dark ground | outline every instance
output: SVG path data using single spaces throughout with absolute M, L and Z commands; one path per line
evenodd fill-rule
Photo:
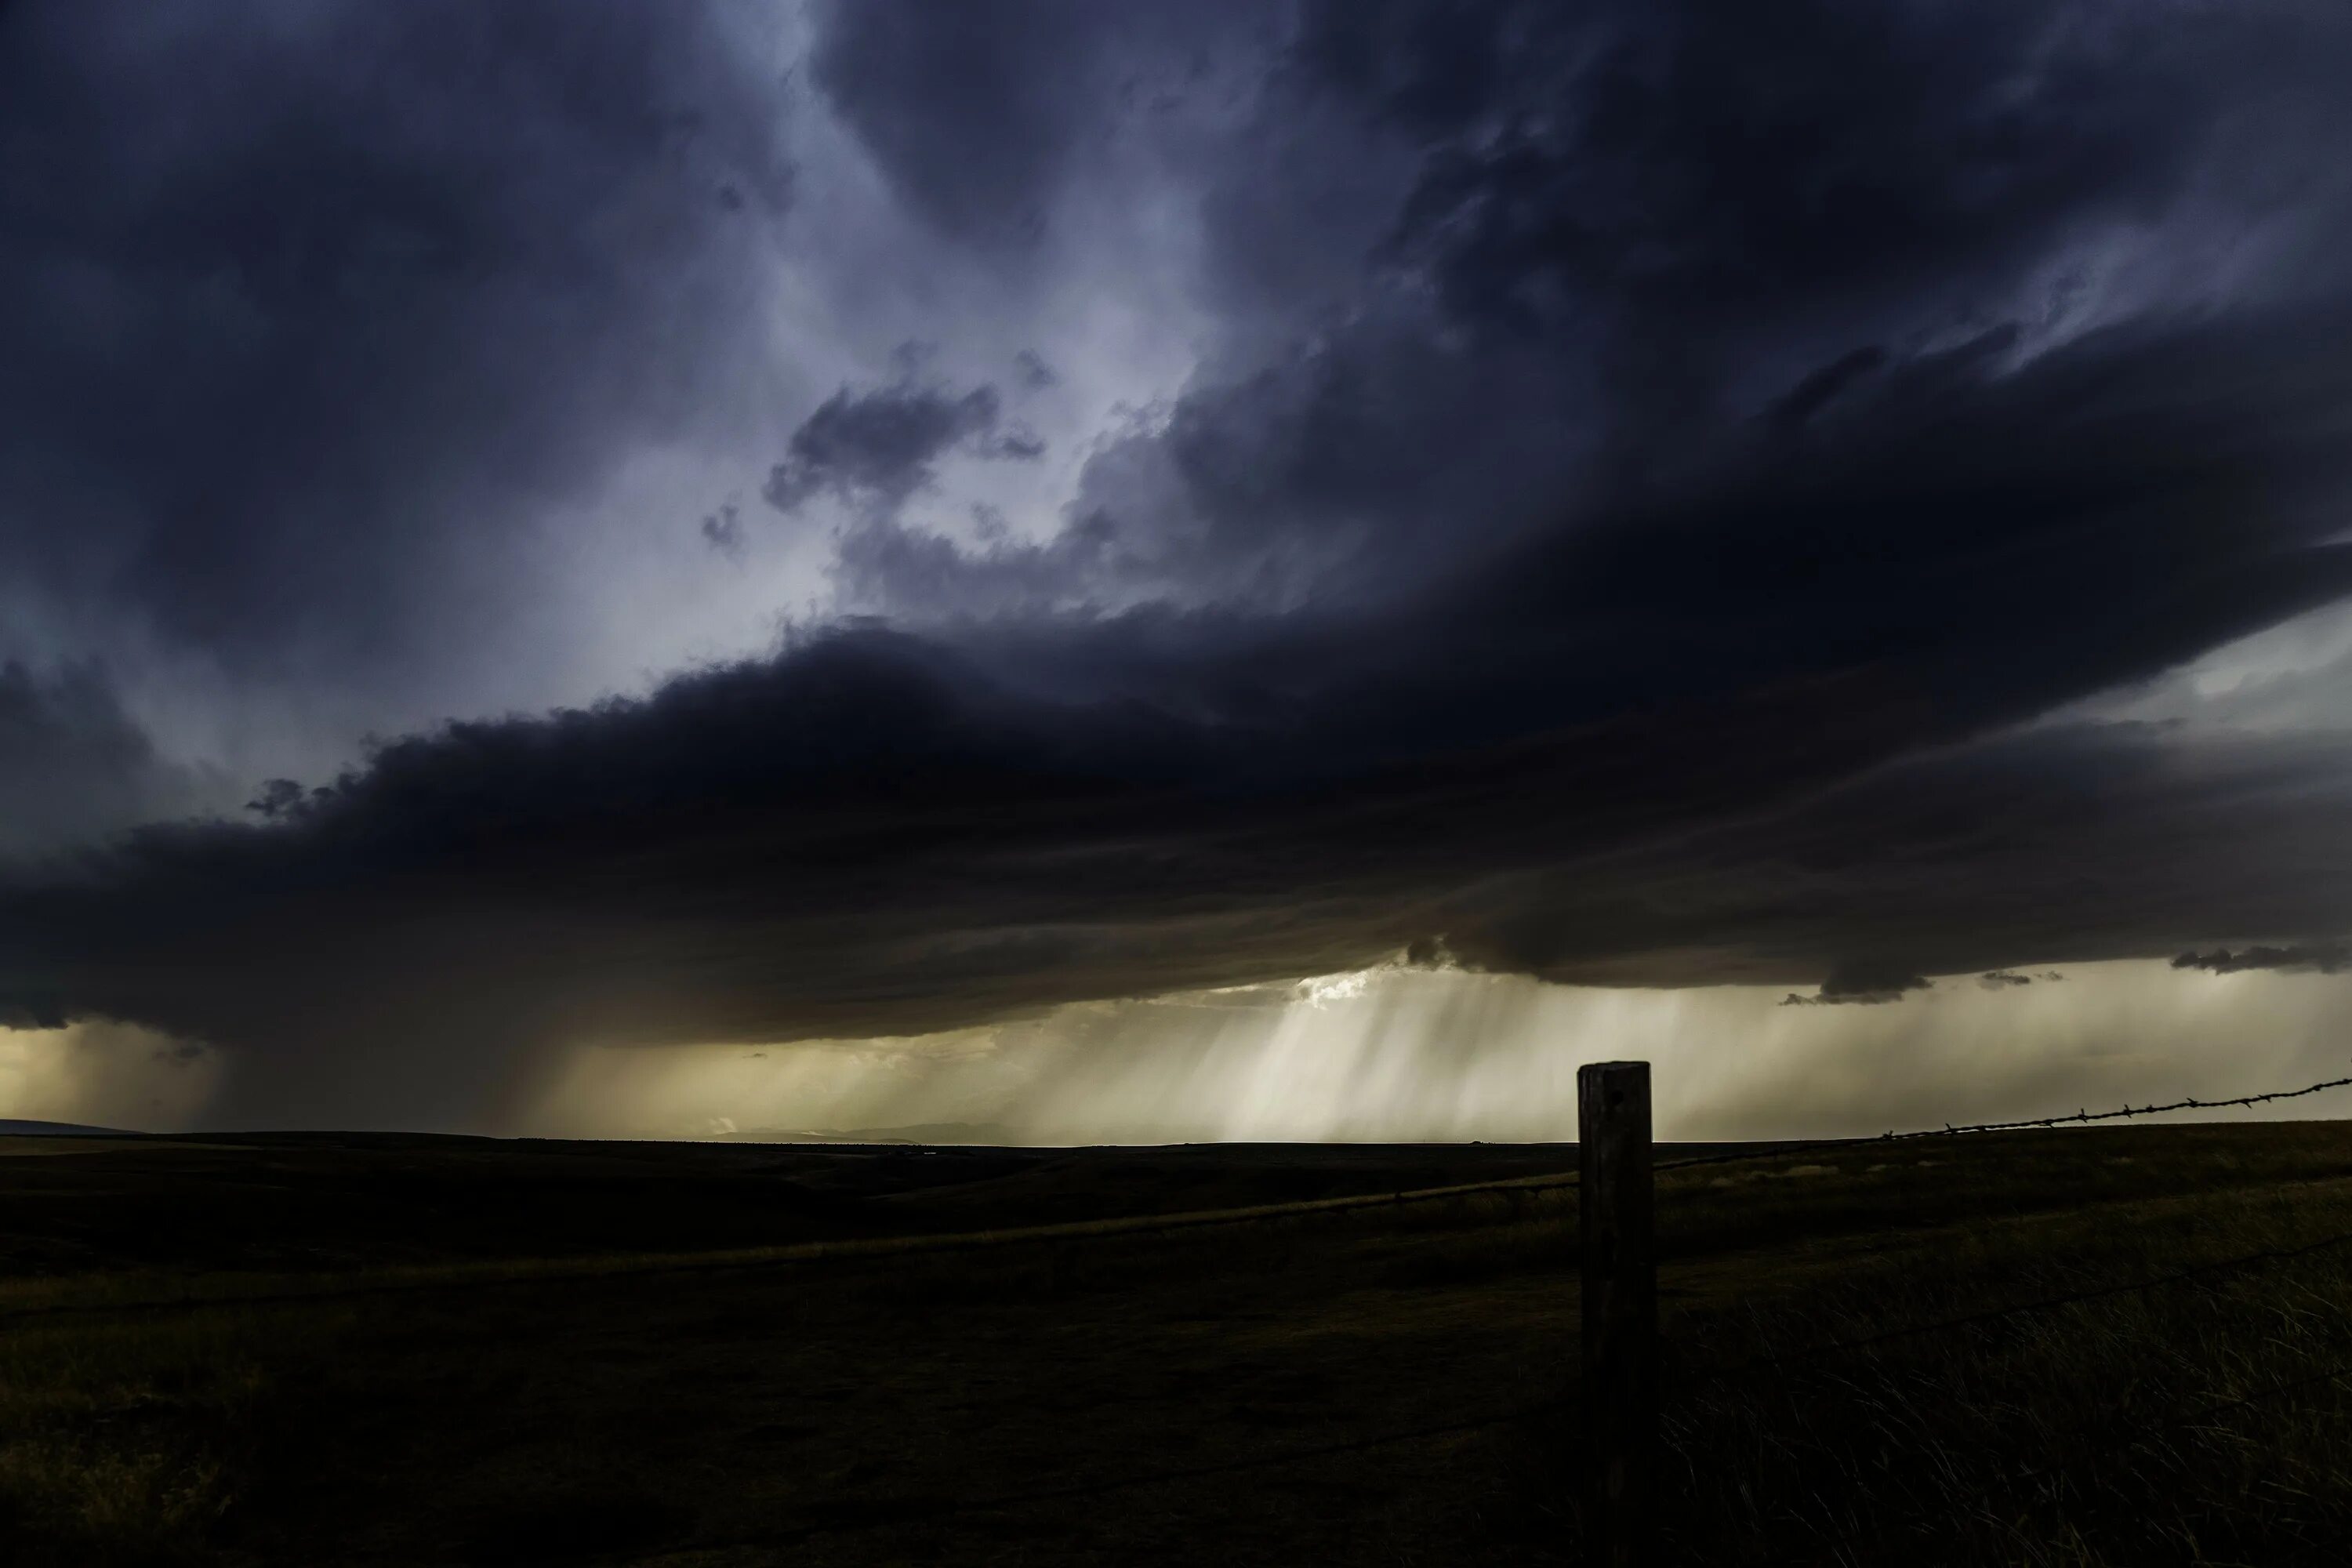
M 742 1254 L 811 1241 L 924 1236 L 1399 1190 L 1573 1168 L 1561 1147 L 1263 1147 L 1061 1151 L 529 1142 L 320 1136 L 0 1140 L 0 1561 L 17 1563 L 1558 1563 L 1576 1561 L 1573 1417 L 1510 1413 L 1573 1394 L 1573 1194 L 1503 1194 L 1204 1229 L 810 1260 Z M 2118 1291 L 2134 1281 L 2352 1232 L 2352 1128 L 2308 1123 L 2083 1131 L 1845 1149 L 1663 1178 L 1667 1562 L 2342 1563 L 2352 1502 L 2352 1405 L 2329 1373 L 2352 1362 L 2352 1245 Z M 1816 1358 L 1791 1352 L 2069 1293 L 2087 1300 Z

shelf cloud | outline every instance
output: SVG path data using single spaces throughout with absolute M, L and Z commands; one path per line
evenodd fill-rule
M 2229 721 L 2268 675 L 2240 668 L 2207 723 L 2116 708 L 2281 626 L 2325 624 L 2352 591 L 2352 299 L 2338 261 L 2352 236 L 2352 18 L 2311 6 L 1527 5 L 823 5 L 787 25 L 747 5 L 341 5 L 144 20 L 34 0 L 0 17 L 0 1012 L 21 1026 L 113 1019 L 236 1055 L 257 1105 L 449 1121 L 554 1047 L 909 1036 L 1127 998 L 1348 972 L 1409 951 L 1470 971 L 1597 985 L 1768 985 L 1802 1005 L 1911 1004 L 1936 975 L 2037 994 L 2058 964 L 2153 957 L 2184 970 L 2338 969 L 2352 916 L 2352 735 L 2311 692 L 2341 671 L 2314 654 L 2258 725 Z

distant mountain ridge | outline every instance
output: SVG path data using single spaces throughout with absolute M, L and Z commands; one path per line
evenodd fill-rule
M 88 1135 L 91 1134 L 121 1135 L 121 1130 L 94 1126 L 31 1120 L 0 1119 L 0 1136 Z

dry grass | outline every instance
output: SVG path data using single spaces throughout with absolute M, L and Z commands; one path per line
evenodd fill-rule
M 47 1326 L 0 1337 L 0 1538 L 13 1548 L 8 1561 L 26 1565 L 173 1563 L 194 1560 L 239 1499 L 252 1471 L 266 1390 L 294 1368 L 305 1331 L 209 1314 L 179 1321 Z
M 1577 1554 L 1573 1415 L 1310 1458 L 1312 1451 L 1568 1393 L 1574 1311 L 1570 1201 L 1557 1194 L 1489 1193 L 1399 1209 L 1311 1213 L 1233 1229 L 1071 1237 L 964 1253 L 857 1257 L 681 1275 L 642 1267 L 665 1202 L 731 1204 L 727 1226 L 678 1210 L 678 1227 L 719 1248 L 762 1248 L 859 1232 L 858 1209 L 764 1203 L 773 1183 L 812 1184 L 803 1165 L 751 1171 L 744 1192 L 649 1164 L 654 1196 L 614 1184 L 604 1155 L 592 1189 L 560 1176 L 489 1235 L 424 1153 L 415 1186 L 378 1180 L 334 1242 L 360 1266 L 288 1272 L 283 1256 L 320 1239 L 247 1215 L 250 1167 L 231 1149 L 190 1176 L 241 1267 L 153 1258 L 90 1223 L 108 1193 L 139 1194 L 122 1152 L 56 1160 L 0 1202 L 37 1268 L 0 1279 L 0 1560 L 15 1563 L 1571 1563 Z M 1664 1543 L 1670 1563 L 2112 1565 L 2339 1563 L 2352 1510 L 2352 1391 L 2315 1375 L 2352 1363 L 2352 1247 L 1815 1358 L 1811 1348 L 2352 1231 L 2352 1131 L 2311 1125 L 2018 1135 L 1906 1158 L 1811 1154 L 1807 1175 L 1712 1169 L 1667 1178 L 1660 1200 L 1666 1363 Z M 874 1235 L 1085 1221 L 1151 1193 L 1166 1212 L 1333 1193 L 1313 1152 L 1243 1151 L 1156 1163 L 1107 1152 L 1007 1167 L 1005 1181 L 873 1189 Z M 1363 1192 L 1522 1172 L 1543 1154 L 1406 1152 L 1346 1167 Z M 123 1313 L 108 1301 L 277 1291 L 291 1299 Z M 1067 1486 L 1082 1495 L 1001 1509 L 954 1505 Z M 568 1203 L 638 1204 L 604 1232 Z M 80 1311 L 8 1322 L 6 1305 L 72 1305 Z M 513 1184 L 496 1159 L 457 1149 L 483 1181 Z M 451 1229 L 435 1251 L 415 1205 Z
M 1732 1565 L 1795 1563 L 2071 1568 L 2344 1563 L 2352 1501 L 2352 1245 L 1825 1354 L 1822 1347 L 2188 1270 L 2208 1261 L 2294 1248 L 2352 1230 L 2352 1184 L 2327 1183 L 2137 1202 L 2001 1221 L 1758 1287 L 1745 1300 L 1705 1300 L 1666 1317 L 1661 1537 L 1666 1562 Z M 1579 1510 L 1558 1483 L 1577 1466 L 1578 1420 L 1573 1415 L 1496 1438 L 1494 1461 L 1515 1476 L 1515 1502 L 1496 1535 L 1497 1552 L 1538 1561 L 1573 1561 Z

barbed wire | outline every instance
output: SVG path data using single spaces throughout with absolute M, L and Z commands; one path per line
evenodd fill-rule
M 2292 1089 L 2217 1100 L 2191 1097 L 2169 1102 L 2124 1107 L 2095 1112 L 2084 1109 L 2073 1113 L 1906 1131 L 1889 1131 L 1879 1134 L 1780 1142 L 1659 1163 L 1653 1169 L 1660 1173 L 1838 1149 L 1852 1150 L 1892 1143 L 2103 1122 L 2190 1110 L 2239 1109 L 2297 1099 L 2352 1086 L 2352 1077 L 2342 1077 Z
M 845 1500 L 857 1512 L 754 1535 L 684 1544 L 630 1561 L 647 1562 L 706 1552 L 790 1544 L 827 1534 L 909 1527 L 949 1518 L 1079 1500 L 1122 1490 L 1240 1474 L 1433 1437 L 1491 1429 L 1574 1407 L 1573 1395 L 1561 1395 L 1463 1418 L 1379 1432 L 1349 1439 L 1202 1465 L 1150 1470 L 1067 1485 L 967 1498 Z M 2267 1248 L 2152 1276 L 2050 1296 L 1698 1371 L 1692 1381 L 1715 1382 L 1761 1369 L 1783 1370 L 1792 1363 L 1859 1352 L 1895 1341 L 1965 1329 L 2015 1316 L 2049 1310 L 2271 1264 L 2288 1262 L 2352 1245 L 2352 1230 L 2287 1247 Z M 2204 1394 L 2175 1401 L 2170 1412 L 2199 1405 L 2213 1409 L 2257 1405 L 2327 1382 L 2352 1379 L 2352 1363 L 2345 1363 L 2232 1397 Z M 2048 1467 L 2019 1472 L 2019 1481 L 2038 1480 L 2102 1453 L 2145 1438 L 2137 1429 L 2118 1441 Z
M 890 1259 L 1024 1245 L 1053 1245 L 1345 1213 L 1507 1193 L 1538 1193 L 1576 1187 L 1578 1173 L 1561 1172 L 1269 1205 L 915 1237 L 848 1238 L 723 1253 L 549 1263 L 482 1275 L 349 1282 L 318 1289 L 121 1302 L 62 1303 L 0 1312 L 0 1325 L 38 1318 L 332 1300 L 351 1297 L 776 1266 L 830 1258 Z M 1507 1426 L 1572 1407 L 1571 1396 L 1559 1395 L 1475 1415 L 1202 1464 L 1135 1471 L 1084 1481 L 972 1496 L 845 1498 L 814 1504 L 821 1516 L 772 1531 L 730 1539 L 684 1543 L 630 1560 L 641 1563 L 697 1553 L 785 1545 L 843 1532 L 918 1527 L 939 1521 L 1066 1502 L 1128 1490 L 1244 1474 Z M 1868 1352 L 1901 1341 L 1973 1330 L 2001 1321 L 2309 1258 L 2352 1246 L 2352 1230 L 2291 1246 L 2263 1248 L 2142 1278 L 2078 1289 L 1766 1354 L 1688 1373 L 1694 1382 L 1710 1383 Z M 2102 1123 L 2175 1112 L 2254 1108 L 2352 1087 L 2352 1075 L 2289 1089 L 2221 1099 L 2186 1098 L 2168 1102 L 1848 1137 L 1747 1145 L 1658 1162 L 1652 1168 L 1663 1173 L 1831 1151 L 1856 1152 L 1882 1145 Z M 2232 1396 L 2192 1395 L 2172 1402 L 2166 1413 L 2250 1407 L 2352 1376 L 2350 1363 Z M 2014 1476 L 2021 1482 L 2042 1481 L 2089 1458 L 2147 1438 L 2145 1424 L 2116 1441 Z
M 965 1498 L 888 1498 L 845 1500 L 859 1511 L 769 1532 L 670 1547 L 633 1563 L 701 1552 L 790 1544 L 827 1534 L 909 1527 L 945 1519 L 1079 1500 L 1122 1490 L 1240 1474 L 1438 1436 L 1491 1429 L 1573 1407 L 1573 1396 L 1562 1395 L 1444 1422 L 1387 1430 L 1349 1439 L 1196 1466 L 1160 1468 L 1061 1486 Z M 2008 1318 L 2049 1310 L 2271 1264 L 2292 1261 L 2352 1245 L 2352 1232 L 2341 1232 L 2293 1247 L 2263 1249 L 2145 1278 L 2053 1295 L 1698 1371 L 1692 1381 L 1713 1382 L 1762 1369 L 1783 1370 L 1792 1363 L 1857 1352 L 1891 1342 L 1970 1328 Z M 2331 1381 L 2352 1378 L 2350 1363 L 2236 1396 L 2199 1395 L 2175 1402 L 2174 1410 L 2200 1401 L 2208 1409 L 2253 1405 Z M 2019 1480 L 2038 1480 L 2079 1462 L 2080 1455 L 2057 1465 L 2019 1473 Z M 2145 1435 L 2137 1431 L 2106 1449 L 2125 1447 Z
M 1566 1172 L 1223 1209 L 1139 1215 L 908 1237 L 852 1237 L 692 1254 L 655 1254 L 618 1259 L 542 1259 L 522 1265 L 451 1266 L 423 1278 L 337 1281 L 312 1288 L 121 1300 L 50 1303 L 0 1311 L 0 1326 L 71 1316 L 127 1315 L 526 1286 L 572 1281 L 761 1268 L 835 1259 L 908 1258 L 1028 1245 L 1074 1243 L 1310 1216 L 1511 1192 L 1538 1193 L 1579 1186 L 1579 1173 Z M 1654 1163 L 1660 1173 L 1833 1150 L 1853 1151 L 1891 1143 L 2106 1121 L 2192 1109 L 2222 1110 L 2289 1100 L 2352 1085 L 2351 1076 L 2292 1089 L 2219 1100 L 2185 1099 L 2168 1103 L 1902 1131 L 1747 1146 Z

